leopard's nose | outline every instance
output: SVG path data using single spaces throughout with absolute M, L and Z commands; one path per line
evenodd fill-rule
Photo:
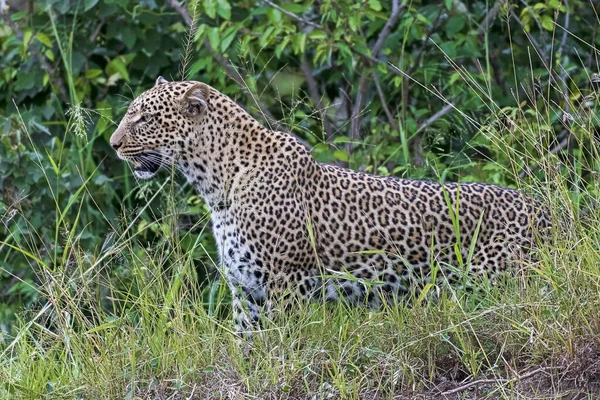
M 121 147 L 121 143 L 119 142 L 115 142 L 111 141 L 110 144 L 113 149 L 117 150 Z
M 117 150 L 126 142 L 125 137 L 125 131 L 122 127 L 123 123 L 121 123 L 118 128 L 114 131 L 109 140 L 109 144 L 113 149 Z

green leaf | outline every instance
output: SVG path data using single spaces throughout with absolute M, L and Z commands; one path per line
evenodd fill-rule
M 128 49 L 132 49 L 135 44 L 137 40 L 137 36 L 135 30 L 131 28 L 127 27 L 123 29 L 122 34 L 122 39 L 124 44 L 126 45 Z
M 54 54 L 51 49 L 47 49 L 44 53 L 44 54 L 49 60 L 53 62 L 55 59 Z
M 376 11 L 381 11 L 382 9 L 381 3 L 377 0 L 368 0 L 370 8 Z
M 219 45 L 220 41 L 219 36 L 219 32 L 218 28 L 212 27 L 214 28 L 209 28 L 207 31 L 207 36 L 208 36 L 211 47 L 216 50 L 219 49 Z
M 221 52 L 225 52 L 229 47 L 233 40 L 235 39 L 237 31 L 237 27 L 233 27 L 233 29 L 229 29 L 230 32 L 226 33 L 223 38 L 221 42 Z
M 337 46 L 340 51 L 340 53 L 346 56 L 347 57 L 352 58 L 353 56 L 353 54 L 350 48 L 344 43 L 341 42 L 337 43 Z
M 217 5 L 216 0 L 205 0 L 203 3 L 204 8 L 205 12 L 209 18 L 213 19 L 216 17 L 217 11 Z M 219 48 L 217 47 L 213 47 L 214 49 Z
M 554 30 L 554 22 L 552 18 L 548 15 L 543 15 L 542 18 L 541 22 L 542 26 L 545 30 L 552 31 Z
M 327 39 L 328 36 L 327 36 L 326 32 L 316 29 L 311 32 L 310 32 L 308 36 L 309 38 L 314 40 Z
M 204 69 L 212 62 L 212 58 L 210 57 L 206 57 L 200 59 L 193 64 L 190 68 L 188 72 L 188 75 L 190 78 L 195 76 L 199 71 Z
M 106 71 L 109 76 L 115 74 L 113 73 L 117 73 L 127 82 L 129 82 L 129 74 L 128 74 L 124 57 L 119 56 L 114 59 L 108 63 L 106 67 Z
M 16 22 L 26 17 L 27 15 L 28 14 L 24 11 L 18 11 L 20 12 L 16 12 L 10 15 L 10 17 L 12 21 Z
M 283 39 L 281 43 L 275 48 L 275 54 L 277 58 L 280 58 L 283 51 L 286 47 L 290 40 L 290 36 L 288 35 L 286 35 Z
M 432 24 L 426 17 L 421 14 L 416 14 L 416 19 L 428 26 L 431 26 Z
M 354 13 L 349 16 L 348 21 L 350 27 L 353 32 L 356 32 L 361 24 L 361 14 L 359 13 Z
M 456 43 L 451 41 L 447 42 L 444 42 L 440 47 L 445 56 L 446 56 L 451 59 L 454 59 L 456 56 Z
M 274 32 L 275 31 L 275 27 L 273 26 L 269 26 L 262 35 L 259 40 L 260 47 L 261 46 L 265 46 L 270 43 L 271 36 Z
M 282 19 L 282 15 L 281 11 L 278 10 L 273 8 L 269 8 L 267 11 L 267 15 L 269 19 L 272 23 L 280 23 Z
M 47 35 L 42 32 L 41 32 L 36 35 L 36 39 L 41 43 L 48 47 L 52 48 L 53 45 L 51 40 Z
M 300 14 L 306 12 L 308 8 L 308 5 L 304 5 L 295 3 L 287 2 L 283 2 L 279 4 L 281 8 L 289 12 L 291 12 L 295 14 Z
M 60 171 L 60 170 L 56 163 L 49 152 L 46 149 L 46 153 L 54 171 L 55 175 L 58 176 Z
M 93 79 L 101 75 L 104 72 L 100 69 L 90 69 L 85 71 L 85 77 L 89 79 Z
M 352 141 L 349 137 L 345 136 L 336 136 L 333 141 L 333 143 L 337 144 L 346 143 L 352 143 Z
M 24 32 L 23 39 L 23 44 L 25 48 L 27 48 L 32 37 L 32 35 L 33 35 L 31 30 L 28 30 Z
M 449 85 L 451 85 L 455 83 L 460 77 L 460 73 L 458 72 L 453 72 L 450 77 L 449 81 Z
M 217 12 L 219 16 L 226 20 L 230 20 L 231 16 L 231 6 L 227 0 L 217 0 Z
M 339 160 L 346 162 L 349 160 L 349 156 L 347 152 L 343 150 L 336 150 L 334 153 L 334 157 Z
M 292 41 L 292 46 L 294 53 L 294 54 L 298 55 L 299 54 L 303 54 L 305 51 L 306 39 L 308 37 L 304 34 L 298 34 L 296 35 L 295 35 Z
M 449 38 L 450 37 L 454 37 L 457 33 L 463 29 L 465 25 L 465 21 L 463 17 L 464 16 L 453 16 L 448 19 L 446 23 L 446 32 Z
M 84 12 L 85 11 L 87 11 L 94 7 L 98 2 L 98 0 L 85 0 Z

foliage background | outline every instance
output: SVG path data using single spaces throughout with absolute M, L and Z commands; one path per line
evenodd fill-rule
M 598 3 L 581 0 L 514 1 L 298 0 L 294 1 L 210 0 L 180 4 L 173 0 L 84 0 L 1 2 L 0 40 L 0 322 L 7 333 L 16 311 L 35 304 L 45 272 L 67 265 L 73 257 L 91 258 L 110 243 L 122 219 L 141 213 L 135 228 L 138 249 L 160 243 L 163 232 L 177 228 L 186 231 L 184 246 L 207 249 L 196 256 L 201 279 L 206 275 L 214 246 L 206 228 L 205 207 L 186 185 L 176 189 L 185 201 L 177 205 L 181 214 L 179 227 L 151 223 L 160 214 L 161 198 L 153 198 L 158 182 L 135 182 L 128 166 L 116 159 L 107 142 L 131 99 L 153 85 L 155 78 L 202 80 L 234 98 L 260 120 L 274 128 L 291 131 L 309 146 L 317 159 L 379 174 L 431 179 L 481 181 L 513 186 L 542 181 L 551 166 L 560 172 L 562 164 L 580 172 L 577 179 L 566 175 L 574 192 L 597 193 L 597 158 L 591 145 L 596 139 L 596 108 Z M 113 260 L 100 278 L 126 285 L 130 277 L 126 262 Z M 533 144 L 517 126 L 524 126 L 544 139 Z M 40 257 L 35 260 L 16 249 L 22 245 Z

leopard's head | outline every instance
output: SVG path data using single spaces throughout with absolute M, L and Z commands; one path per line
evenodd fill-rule
M 127 112 L 110 139 L 110 145 L 116 150 L 118 157 L 131 163 L 134 167 L 134 173 L 136 177 L 146 179 L 152 177 L 161 168 L 178 168 L 179 160 L 183 153 L 190 151 L 195 135 L 208 107 L 208 100 L 212 89 L 206 84 L 192 81 L 170 82 L 159 76 L 154 87 L 146 91 L 132 101 Z

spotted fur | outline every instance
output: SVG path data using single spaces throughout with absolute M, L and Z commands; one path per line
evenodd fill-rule
M 402 295 L 430 279 L 432 265 L 440 266 L 439 276 L 444 276 L 451 282 L 459 279 L 455 266 L 461 265 L 454 248 L 458 248 L 465 264 L 474 235 L 479 231 L 469 267 L 471 276 L 486 275 L 493 278 L 520 257 L 523 249 L 531 244 L 535 230 L 549 225 L 549 220 L 539 203 L 512 189 L 477 183 L 440 183 L 370 175 L 316 162 L 303 145 L 287 133 L 272 131 L 264 127 L 227 96 L 200 82 L 168 82 L 159 77 L 155 86 L 135 99 L 110 141 L 120 158 L 133 163 L 137 177 L 150 178 L 161 167 L 175 166 L 205 199 L 211 210 L 213 229 L 232 294 L 237 331 L 246 331 L 275 295 L 290 294 L 305 298 L 320 296 L 329 301 L 342 296 L 351 302 L 378 305 L 387 296 Z

